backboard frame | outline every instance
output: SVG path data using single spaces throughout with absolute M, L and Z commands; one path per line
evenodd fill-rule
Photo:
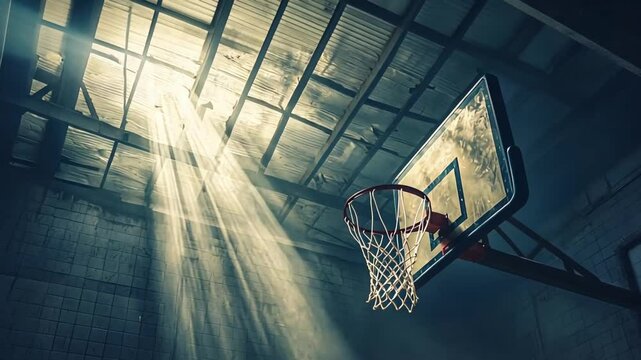
M 449 238 L 447 245 L 439 257 L 431 260 L 415 273 L 414 278 L 415 284 L 418 288 L 423 285 L 464 253 L 467 249 L 502 222 L 511 216 L 526 203 L 528 196 L 528 189 L 522 157 L 519 149 L 515 146 L 507 116 L 501 92 L 497 78 L 489 74 L 485 74 L 478 77 L 461 97 L 457 103 L 421 147 L 416 150 L 392 181 L 397 184 L 399 179 L 406 173 L 408 169 L 434 137 L 439 135 L 448 121 L 462 105 L 466 103 L 470 97 L 477 93 L 478 87 L 486 85 L 488 98 L 488 111 L 493 117 L 493 135 L 496 145 L 496 152 L 505 158 L 506 168 L 503 172 L 508 177 L 503 180 L 506 186 L 506 196 L 492 208 L 491 212 L 484 215 L 463 231 L 457 234 L 455 238 Z M 456 177 L 460 177 L 458 170 L 458 162 L 455 158 L 454 164 L 448 165 L 441 175 L 433 182 L 438 182 L 441 177 L 453 172 Z M 440 211 L 436 207 L 433 211 Z

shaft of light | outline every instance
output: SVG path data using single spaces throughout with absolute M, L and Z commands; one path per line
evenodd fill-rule
M 183 89 L 165 89 L 159 96 L 160 100 L 153 115 L 149 117 L 149 127 L 154 141 L 194 153 L 197 166 L 184 165 L 191 159 L 169 160 L 166 146 L 155 149 L 158 177 L 150 198 L 150 207 L 154 209 L 153 234 L 156 249 L 152 268 L 161 279 L 158 290 L 165 315 L 161 317 L 161 328 L 166 329 L 164 336 L 175 338 L 174 359 L 206 358 L 216 354 L 221 357 L 232 357 L 241 348 L 249 358 L 252 354 L 264 354 L 281 358 L 346 359 L 352 357 L 350 349 L 340 336 L 319 297 L 322 291 L 313 276 L 313 268 L 293 250 L 286 250 L 280 243 L 291 241 L 243 170 L 230 153 L 224 152 L 216 159 L 223 127 L 201 120 Z

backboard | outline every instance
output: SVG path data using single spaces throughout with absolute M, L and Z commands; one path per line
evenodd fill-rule
M 514 145 L 497 79 L 490 75 L 485 75 L 477 81 L 395 178 L 394 183 L 407 185 L 424 191 L 429 198 L 434 211 L 448 215 L 450 226 L 447 233 L 431 234 L 421 242 L 416 261 L 412 268 L 415 284 L 419 287 L 459 256 L 472 244 L 512 214 L 526 202 L 527 188 L 520 151 Z

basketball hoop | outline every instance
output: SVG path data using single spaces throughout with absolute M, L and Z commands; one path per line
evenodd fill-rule
M 373 302 L 373 309 L 386 309 L 391 305 L 397 310 L 404 308 L 411 313 L 418 299 L 413 279 L 413 266 L 416 260 L 420 243 L 426 232 L 435 233 L 447 224 L 447 216 L 432 211 L 430 200 L 424 192 L 406 185 L 394 184 L 385 184 L 371 187 L 358 191 L 347 200 L 344 209 L 344 220 L 352 236 L 358 243 L 366 262 L 370 277 L 370 292 L 366 302 Z M 387 194 L 386 201 L 393 201 L 395 211 L 391 213 L 382 212 L 376 194 Z

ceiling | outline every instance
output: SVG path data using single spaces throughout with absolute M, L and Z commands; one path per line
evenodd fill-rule
M 11 157 L 15 167 L 38 168 L 50 134 L 46 119 L 56 119 L 68 125 L 53 175 L 58 180 L 113 192 L 125 202 L 149 206 L 149 193 L 164 191 L 155 185 L 162 168 L 152 148 L 159 144 L 170 149 L 168 159 L 182 167 L 194 167 L 189 154 L 197 151 L 182 143 L 156 139 L 148 117 L 161 105 L 153 92 L 158 89 L 184 91 L 191 99 L 200 118 L 218 130 L 220 151 L 234 157 L 281 222 L 297 234 L 330 247 L 353 249 L 354 245 L 341 220 L 342 200 L 362 187 L 389 182 L 442 120 L 471 83 L 484 71 L 499 76 L 517 144 L 523 148 L 531 181 L 546 171 L 540 165 L 563 137 L 571 137 L 574 121 L 589 105 L 629 76 L 614 64 L 500 0 L 363 1 L 261 0 L 212 1 L 146 0 L 105 0 L 96 22 L 77 23 L 84 13 L 72 10 L 71 0 L 46 0 L 37 43 L 37 70 L 31 84 L 31 97 L 17 104 L 25 109 Z M 96 33 L 88 41 L 86 69 L 80 72 L 82 82 L 70 92 L 78 98 L 71 107 L 60 104 L 57 87 L 64 77 L 68 46 L 83 25 Z M 169 119 L 178 134 L 183 125 L 179 119 Z M 585 178 L 602 169 L 590 168 Z M 535 200 L 531 213 L 543 205 Z

